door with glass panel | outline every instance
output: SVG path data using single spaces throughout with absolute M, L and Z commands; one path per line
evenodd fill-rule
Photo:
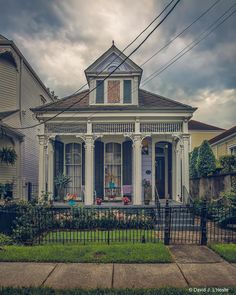
M 76 194 L 80 199 L 81 195 L 82 174 L 82 145 L 78 143 L 70 143 L 65 145 L 65 169 L 66 175 L 70 177 L 71 178 L 71 182 L 67 185 L 67 193 L 74 194 Z
M 121 144 L 117 143 L 107 143 L 105 146 L 105 197 L 109 200 L 117 199 L 117 198 L 121 197 L 121 171 L 122 165 Z

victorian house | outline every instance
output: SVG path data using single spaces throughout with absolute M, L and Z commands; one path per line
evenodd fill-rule
M 112 45 L 108 50 L 85 70 L 89 89 L 48 104 L 32 109 L 38 120 L 42 123 L 39 136 L 40 151 L 39 170 L 39 191 L 47 190 L 55 195 L 54 179 L 60 173 L 69 176 L 71 180 L 66 189 L 68 193 L 76 194 L 87 206 L 95 203 L 95 197 L 99 197 L 105 201 L 121 201 L 123 196 L 128 196 L 133 205 L 143 205 L 145 188 L 148 187 L 153 203 L 156 197 L 184 201 L 188 195 L 189 187 L 189 139 L 188 122 L 196 109 L 192 107 L 148 91 L 139 88 L 142 75 L 142 69 L 119 50 L 116 46 Z M 111 73 L 110 77 L 104 80 Z

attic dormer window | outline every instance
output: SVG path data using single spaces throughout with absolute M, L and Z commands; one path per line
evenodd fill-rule
M 104 81 L 102 80 L 97 80 L 96 83 L 96 103 L 104 103 Z
M 131 80 L 124 80 L 123 95 L 123 102 L 126 103 L 131 103 L 131 96 L 132 98 L 131 91 Z

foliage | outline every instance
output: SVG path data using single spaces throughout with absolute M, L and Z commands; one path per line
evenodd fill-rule
M 6 183 L 4 184 L 0 183 L 0 199 L 3 198 L 5 200 L 11 200 L 13 197 L 13 183 Z
M 7 245 L 12 245 L 13 243 L 13 241 L 11 237 L 7 235 L 0 233 L 0 246 Z
M 222 168 L 222 172 L 224 173 L 228 173 L 236 171 L 236 156 L 234 155 L 224 155 L 226 156 L 221 156 L 220 159 L 220 163 Z
M 216 162 L 215 157 L 209 144 L 207 140 L 204 140 L 199 148 L 198 152 L 197 165 L 196 165 L 198 172 L 199 176 L 206 176 L 210 175 L 214 173 L 216 169 Z
M 198 177 L 197 163 L 198 155 L 198 149 L 200 148 L 196 147 L 195 147 L 191 153 L 190 156 L 190 177 L 193 178 Z
M 55 185 L 58 191 L 59 196 L 61 200 L 64 199 L 64 191 L 67 186 L 71 181 L 71 178 L 68 176 L 60 173 L 60 174 L 57 175 L 54 180 Z
M 22 246 L 5 246 L 6 251 L 0 252 L 0 261 L 26 261 L 49 262 L 79 262 L 92 263 L 90 262 L 99 263 L 113 263 L 111 262 L 120 263 L 166 263 L 173 262 L 169 250 L 161 243 L 134 243 L 117 244 L 115 243 L 110 245 L 98 243 L 85 245 L 72 244 L 68 245 L 52 245 L 30 246 L 26 247 Z
M 17 155 L 15 150 L 12 148 L 7 147 L 3 147 L 0 151 L 0 159 L 2 163 L 4 163 L 14 165 L 17 159 Z

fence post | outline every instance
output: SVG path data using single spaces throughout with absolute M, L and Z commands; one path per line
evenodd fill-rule
M 170 211 L 169 202 L 170 201 L 166 200 L 165 211 L 165 219 L 164 236 L 164 243 L 165 245 L 169 245 L 170 241 L 170 226 L 171 216 Z
M 201 210 L 201 245 L 207 245 L 207 203 L 206 198 L 203 202 Z

